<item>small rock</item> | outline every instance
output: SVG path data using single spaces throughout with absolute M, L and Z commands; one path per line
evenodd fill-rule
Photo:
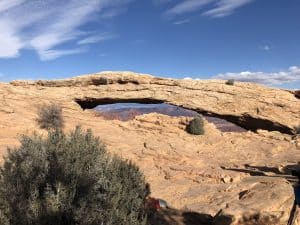
M 232 183 L 233 180 L 230 176 L 226 175 L 226 176 L 222 178 L 222 181 L 225 183 Z

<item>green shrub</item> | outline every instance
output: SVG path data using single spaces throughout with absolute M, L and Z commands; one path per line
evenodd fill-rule
M 62 112 L 62 108 L 60 105 L 56 104 L 52 104 L 48 105 L 43 105 L 38 111 L 38 116 L 37 121 L 41 129 L 51 130 L 62 129 L 64 125 L 64 122 Z
M 225 82 L 226 85 L 230 85 L 233 86 L 235 82 L 235 80 L 234 79 L 230 79 Z
M 195 117 L 194 119 L 190 121 L 188 125 L 186 127 L 186 131 L 191 134 L 196 135 L 203 135 L 204 133 L 204 122 L 202 118 L 203 117 Z
M 127 225 L 142 225 L 147 224 L 146 217 L 145 200 L 149 192 L 149 186 L 145 183 L 143 175 L 136 166 L 131 163 L 112 156 L 107 153 L 103 144 L 93 136 L 91 131 L 83 132 L 79 127 L 69 135 L 65 135 L 61 130 L 50 131 L 46 139 L 36 135 L 30 136 L 24 136 L 21 140 L 21 145 L 18 149 L 10 150 L 0 171 L 0 225 L 7 225 Z

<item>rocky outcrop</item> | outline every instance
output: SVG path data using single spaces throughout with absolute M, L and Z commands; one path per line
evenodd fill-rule
M 216 80 L 198 81 L 166 79 L 126 72 L 104 72 L 102 73 L 55 81 L 16 81 L 9 83 L 0 83 L 0 155 L 5 155 L 8 147 L 18 146 L 18 136 L 35 131 L 42 134 L 46 133 L 37 127 L 36 120 L 38 107 L 53 102 L 62 105 L 67 132 L 79 124 L 85 128 L 90 128 L 106 144 L 109 151 L 136 163 L 144 173 L 147 181 L 151 184 L 152 196 L 164 199 L 174 208 L 180 209 L 185 212 L 196 212 L 185 214 L 179 214 L 181 224 L 188 225 L 191 218 L 208 218 L 211 222 L 236 225 L 244 223 L 265 224 L 276 221 L 280 224 L 287 222 L 288 215 L 292 208 L 293 194 L 292 187 L 293 181 L 289 174 L 290 168 L 299 167 L 300 152 L 292 135 L 294 128 L 300 124 L 300 102 L 292 92 L 264 87 L 256 84 L 236 82 L 233 86 L 225 85 L 223 81 Z M 257 132 L 229 133 L 220 132 L 211 122 L 205 120 L 205 135 L 193 136 L 185 132 L 185 127 L 191 118 L 183 117 L 171 117 L 159 114 L 140 115 L 129 121 L 106 120 L 97 116 L 90 110 L 85 110 L 100 104 L 118 102 L 169 103 L 209 115 L 213 115 L 232 121 Z
M 12 85 L 21 87 L 32 86 L 36 88 L 55 89 L 72 89 L 67 95 L 69 101 L 74 100 L 83 108 L 92 108 L 100 104 L 123 102 L 152 103 L 169 103 L 209 115 L 217 116 L 240 125 L 247 129 L 254 130 L 258 129 L 271 130 L 276 130 L 285 133 L 294 133 L 294 127 L 300 125 L 300 108 L 299 99 L 289 91 L 277 89 L 267 88 L 257 84 L 236 82 L 233 86 L 225 85 L 225 81 L 215 80 L 207 80 L 203 81 L 187 80 L 165 79 L 142 74 L 138 74 L 127 72 L 102 72 L 102 73 L 62 80 L 29 82 L 25 81 L 15 81 L 11 82 Z
M 214 219 L 214 225 L 253 225 L 257 224 L 276 225 L 286 225 L 292 209 L 290 206 L 294 204 L 293 189 L 289 183 L 283 179 L 271 177 L 251 177 L 243 180 L 238 186 L 240 186 L 241 190 L 232 202 L 228 203 L 224 209 L 221 209 Z M 270 187 L 272 187 L 272 191 L 270 191 Z

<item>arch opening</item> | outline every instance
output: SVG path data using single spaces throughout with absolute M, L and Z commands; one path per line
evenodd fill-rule
M 101 99 L 87 99 L 83 100 L 77 99 L 76 102 L 80 105 L 83 110 L 87 109 L 94 110 L 98 116 L 100 116 L 108 120 L 114 120 L 127 121 L 135 118 L 135 116 L 152 113 L 157 113 L 175 117 L 183 116 L 188 117 L 193 117 L 201 115 L 210 123 L 214 123 L 217 128 L 218 129 L 223 132 L 243 132 L 247 131 L 247 130 L 235 124 L 214 116 L 204 115 L 195 111 L 178 106 L 166 103 L 160 100 L 146 99 L 118 99 L 105 98 Z
M 117 98 L 84 98 L 82 99 L 75 99 L 75 101 L 83 110 L 90 109 L 94 109 L 98 106 L 98 114 L 102 106 L 107 109 L 101 112 L 107 119 L 115 117 L 121 120 L 129 120 L 125 117 L 130 117 L 132 120 L 132 116 L 126 116 L 126 114 L 139 115 L 147 113 L 155 112 L 172 116 L 191 116 L 202 115 L 210 122 L 214 123 L 219 130 L 226 132 L 226 131 L 237 132 L 243 132 L 249 130 L 254 131 L 261 129 L 271 131 L 278 131 L 282 133 L 290 134 L 294 133 L 293 129 L 273 122 L 265 119 L 254 118 L 247 114 L 239 116 L 229 115 L 221 115 L 202 110 L 200 111 L 196 111 L 167 103 L 163 100 L 148 98 L 121 99 Z M 124 104 L 118 109 L 118 104 Z

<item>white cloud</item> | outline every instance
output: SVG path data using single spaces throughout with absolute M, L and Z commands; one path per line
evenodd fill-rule
M 241 7 L 249 3 L 255 1 L 253 0 L 180 0 L 182 1 L 178 3 L 164 13 L 168 16 L 173 16 L 198 11 L 204 8 L 204 7 L 208 7 L 212 8 L 202 13 L 202 15 L 213 17 L 215 18 L 228 16 L 232 14 L 236 9 Z
M 300 67 L 294 66 L 293 66 L 284 71 L 276 72 L 272 73 L 258 72 L 252 72 L 248 71 L 237 73 L 230 73 L 220 74 L 216 76 L 212 77 L 214 78 L 219 79 L 232 79 L 245 82 L 251 82 L 260 83 L 268 85 L 279 85 L 281 84 L 300 81 Z
M 63 56 L 77 54 L 79 54 L 87 51 L 86 50 L 85 48 L 75 48 L 73 49 L 68 49 L 50 50 L 44 50 L 39 52 L 40 57 L 42 61 L 52 60 L 60 57 Z
M 224 17 L 230 15 L 234 12 L 234 10 L 243 6 L 253 1 L 254 0 L 221 0 L 216 4 L 218 5 L 214 8 L 205 12 L 204 15 L 207 15 L 213 17 Z
M 9 9 L 18 5 L 22 4 L 22 3 L 26 1 L 24 0 L 11 0 L 9 1 L 4 0 L 0 1 L 0 12 L 4 12 Z
M 117 8 L 119 9 L 132 0 L 63 0 L 65 1 L 57 0 L 0 0 L 0 28 L 1 32 L 0 39 L 0 58 L 6 58 L 17 57 L 22 49 L 32 49 L 36 51 L 42 60 L 50 60 L 65 55 L 76 54 L 86 51 L 76 45 L 78 44 L 92 44 L 101 41 L 99 35 L 89 36 L 91 31 L 84 31 L 80 29 L 81 26 L 98 18 L 98 19 L 107 12 Z M 69 49 L 61 49 L 60 44 L 68 43 Z M 116 13 L 110 17 L 118 15 Z
M 190 22 L 190 20 L 188 19 L 183 19 L 185 20 L 179 20 L 172 23 L 175 25 L 182 25 Z
M 185 77 L 185 78 L 182 79 L 185 80 L 194 80 L 198 81 L 202 79 L 198 78 Z
M 132 42 L 134 44 L 139 44 L 137 45 L 141 44 L 144 44 L 145 42 L 145 40 L 143 39 L 137 39 Z
M 81 45 L 86 44 L 92 44 L 104 41 L 109 40 L 116 38 L 117 38 L 117 35 L 106 33 L 102 34 L 99 34 L 93 35 L 86 37 L 85 38 L 78 41 L 77 43 Z
M 99 54 L 99 57 L 107 57 L 109 55 L 106 53 L 103 53 Z
M 171 16 L 174 15 L 178 15 L 190 12 L 196 11 L 200 9 L 204 6 L 214 1 L 215 0 L 185 0 L 181 2 L 174 6 L 166 12 L 166 14 Z
M 12 29 L 9 23 L 10 22 L 6 22 L 0 21 L 0 28 L 1 32 L 0 39 L 0 57 L 15 57 L 19 55 L 19 51 L 24 45 L 22 41 L 19 36 L 15 33 L 14 29 Z
M 263 45 L 265 46 L 261 46 L 260 49 L 264 51 L 270 51 L 271 49 L 272 48 L 268 45 Z

